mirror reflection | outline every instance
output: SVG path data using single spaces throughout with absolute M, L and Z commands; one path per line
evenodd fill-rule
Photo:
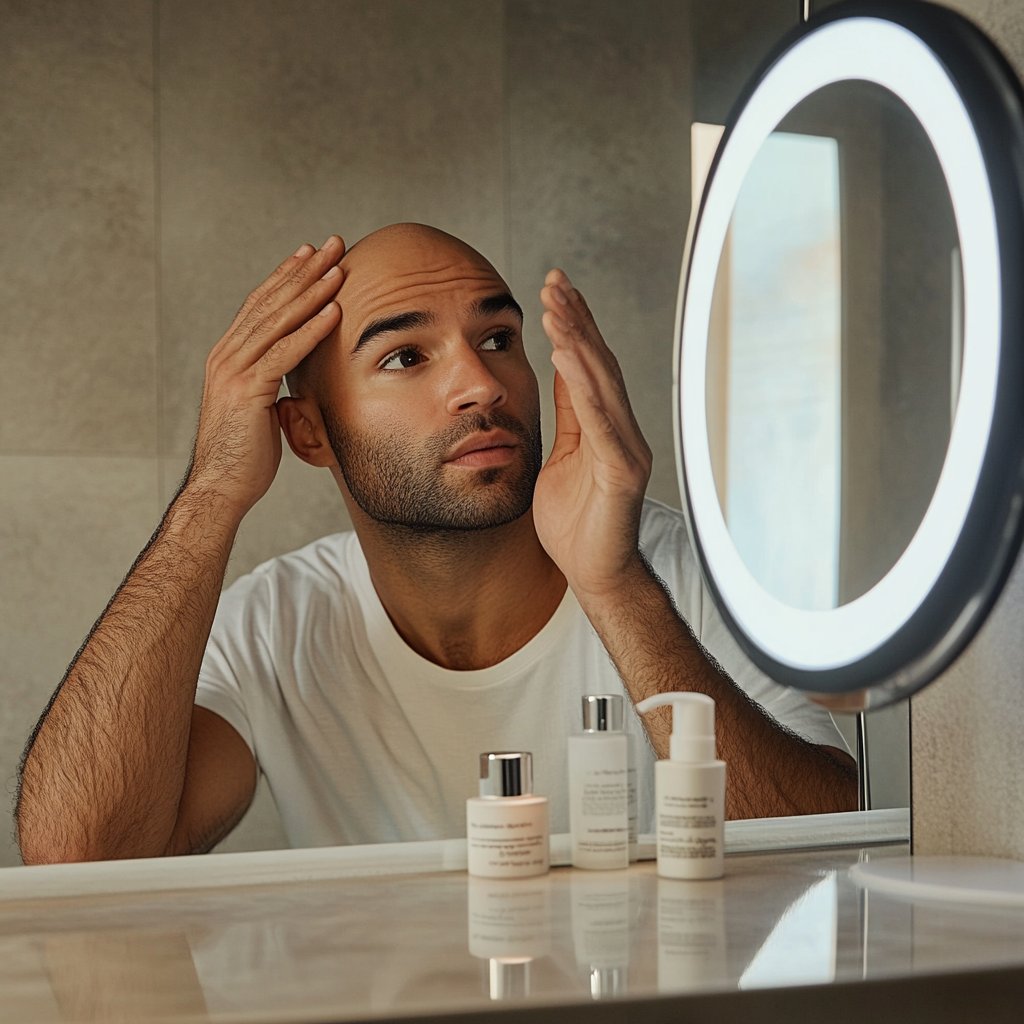
M 439 224 L 471 242 L 500 266 L 530 325 L 524 340 L 539 380 L 544 437 L 553 438 L 552 375 L 537 293 L 547 267 L 562 261 L 587 293 L 621 364 L 637 419 L 655 455 L 648 496 L 678 508 L 668 363 L 681 246 L 689 210 L 686 168 L 689 124 L 704 102 L 725 109 L 764 52 L 792 23 L 790 7 L 776 15 L 751 6 L 728 21 L 744 37 L 741 53 L 723 44 L 720 19 L 687 4 L 590 5 L 374 5 L 324 9 L 321 23 L 299 26 L 282 6 L 260 0 L 220 13 L 207 6 L 142 4 L 118 18 L 118 32 L 95 31 L 85 12 L 56 25 L 27 7 L 12 25 L 24 68 L 47 68 L 52 46 L 62 46 L 68 75 L 20 79 L 5 92 L 6 220 L 0 293 L 10 317 L 4 343 L 11 378 L 32 383 L 12 390 L 0 427 L 0 551 L 6 574 L 0 605 L 3 697 L 0 762 L 11 795 L 26 739 L 73 654 L 153 530 L 188 465 L 207 355 L 245 295 L 283 254 L 338 229 L 353 241 L 383 224 L 405 219 Z M 275 483 L 238 529 L 225 579 L 229 584 L 264 561 L 350 525 L 330 475 L 313 472 L 286 449 Z M 219 849 L 260 849 L 288 845 L 272 792 L 261 781 L 251 810 Z M 712 652 L 732 674 L 742 675 L 746 663 L 723 630 Z M 18 864 L 19 855 L 9 828 L 0 839 L 0 864 Z M 296 67 L 316 67 L 323 76 L 312 92 Z M 52 269 L 65 267 L 55 301 Z M 347 39 L 346 59 L 339 61 L 337 39 Z M 26 260 L 26 238 L 41 248 Z
M 865 593 L 886 574 L 908 544 L 935 490 L 949 438 L 959 369 L 961 282 L 953 211 L 939 162 L 919 122 L 893 93 L 869 82 L 842 82 L 819 90 L 791 111 L 764 143 L 747 175 L 735 207 L 716 276 L 707 375 L 708 429 L 717 494 L 735 544 L 751 573 L 767 591 L 791 606 L 812 610 L 834 608 Z

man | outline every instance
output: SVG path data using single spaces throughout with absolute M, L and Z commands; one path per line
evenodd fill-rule
M 782 727 L 708 659 L 647 562 L 652 556 L 702 616 L 699 584 L 677 514 L 643 501 L 652 457 L 631 412 L 619 368 L 580 295 L 561 271 L 550 271 L 541 294 L 555 371 L 556 437 L 542 469 L 537 384 L 523 347 L 521 310 L 484 257 L 454 237 L 421 225 L 394 225 L 366 237 L 347 253 L 336 235 L 317 250 L 304 245 L 254 291 L 208 358 L 200 418 L 190 471 L 165 517 L 80 651 L 36 730 L 23 763 L 17 818 L 22 853 L 27 862 L 147 856 L 207 850 L 233 829 L 251 801 L 259 769 L 266 775 L 293 845 L 458 836 L 479 753 L 500 746 L 534 750 L 539 790 L 553 796 L 553 828 L 565 830 L 562 754 L 567 732 L 578 727 L 579 694 L 621 687 L 633 702 L 659 691 L 694 688 L 717 700 L 720 755 L 730 764 L 727 814 L 733 817 L 847 809 L 856 806 L 854 767 L 828 717 L 763 686 L 815 743 Z M 334 474 L 355 528 L 261 567 L 218 599 L 231 546 L 240 521 L 269 488 L 280 462 L 282 429 L 297 456 Z M 667 752 L 668 720 L 652 716 L 643 724 L 655 752 Z M 293 397 L 276 398 L 285 374 Z M 655 554 L 641 552 L 641 530 Z M 640 781 L 651 775 L 648 749 Z

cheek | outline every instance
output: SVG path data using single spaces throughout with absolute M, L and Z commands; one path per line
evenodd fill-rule
M 345 407 L 345 412 L 340 421 L 348 436 L 359 440 L 379 451 L 406 448 L 415 441 L 417 421 L 410 403 L 403 403 L 398 409 L 395 402 L 382 399 L 368 399 L 364 396 L 358 403 L 351 403 Z
M 539 409 L 540 400 L 538 382 L 532 367 L 529 363 L 525 362 L 509 380 L 508 385 L 510 394 L 515 394 L 521 406 L 526 410 L 534 410 Z

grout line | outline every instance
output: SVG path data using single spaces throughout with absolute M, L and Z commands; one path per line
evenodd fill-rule
M 153 268 L 154 278 L 155 356 L 154 365 L 155 371 L 157 474 L 156 506 L 158 510 L 164 505 L 165 483 L 164 453 L 166 437 L 166 420 L 164 412 L 164 398 L 163 293 L 162 234 L 161 117 L 161 87 L 160 42 L 161 0 L 153 0 L 152 9 L 153 123 L 153 212 L 154 234 Z

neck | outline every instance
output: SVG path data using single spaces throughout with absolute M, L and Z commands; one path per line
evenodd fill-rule
M 444 667 L 461 670 L 488 668 L 516 652 L 543 628 L 564 596 L 567 582 L 538 541 L 531 512 L 510 524 L 488 530 L 423 532 L 379 524 L 362 515 L 352 517 L 379 597 L 400 635 L 420 655 Z

